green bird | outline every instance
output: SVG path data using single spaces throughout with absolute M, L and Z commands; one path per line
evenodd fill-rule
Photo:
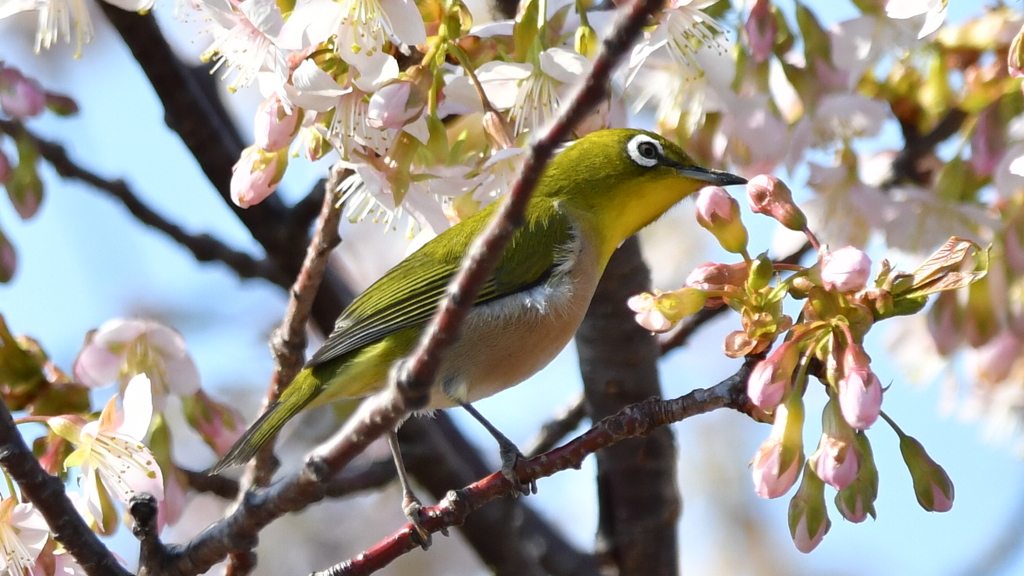
M 671 207 L 704 186 L 742 184 L 747 180 L 725 172 L 699 167 L 680 147 L 653 133 L 631 129 L 610 129 L 593 133 L 572 143 L 546 166 L 525 212 L 525 222 L 507 245 L 496 268 L 481 289 L 463 326 L 461 338 L 447 351 L 425 410 L 463 406 L 486 426 L 502 447 L 503 473 L 519 486 L 513 469 L 520 452 L 469 404 L 522 382 L 548 364 L 572 338 L 583 319 L 602 274 L 612 254 L 623 241 L 661 216 Z M 496 212 L 497 202 L 442 233 L 398 264 L 353 301 L 339 317 L 332 333 L 278 399 L 274 401 L 210 472 L 214 473 L 246 462 L 298 412 L 337 400 L 365 397 L 385 387 L 392 364 L 408 355 L 442 299 L 471 244 Z

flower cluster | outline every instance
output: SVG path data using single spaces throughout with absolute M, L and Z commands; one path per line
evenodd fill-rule
M 628 301 L 642 327 L 663 333 L 702 307 L 728 305 L 739 312 L 742 328 L 728 335 L 723 348 L 729 357 L 767 355 L 753 366 L 746 385 L 754 416 L 773 423 L 771 432 L 752 461 L 755 490 L 761 497 L 774 498 L 787 494 L 800 478 L 801 484 L 790 504 L 790 530 L 797 548 L 807 553 L 819 544 L 830 525 L 824 498 L 825 484 L 836 490 L 835 506 L 845 519 L 858 523 L 873 515 L 879 478 L 866 432 L 882 416 L 899 435 L 901 450 L 913 478 L 918 500 L 926 510 L 947 511 L 952 506 L 953 486 L 945 472 L 929 458 L 923 447 L 882 412 L 884 388 L 863 345 L 865 335 L 879 320 L 919 312 L 930 293 L 945 293 L 980 282 L 988 270 L 985 254 L 972 242 L 954 238 L 912 273 L 894 272 L 886 261 L 871 284 L 871 259 L 861 250 L 851 246 L 832 251 L 820 245 L 785 183 L 765 174 L 751 179 L 746 189 L 751 211 L 772 217 L 787 228 L 802 231 L 819 255 L 812 267 L 775 264 L 764 254 L 752 259 L 747 253 L 747 233 L 741 220 L 737 202 L 715 186 L 701 190 L 696 203 L 696 221 L 711 232 L 726 251 L 742 255 L 743 261 L 731 264 L 706 263 L 691 274 L 685 287 L 672 292 L 636 295 Z M 827 398 L 818 446 L 806 457 L 803 438 L 805 419 L 804 398 L 812 378 L 822 383 Z M 803 303 L 796 321 L 782 312 L 786 296 Z M 977 268 L 964 273 L 960 269 L 972 257 Z
M 45 423 L 48 433 L 36 440 L 33 448 L 46 472 L 65 478 L 75 469 L 79 490 L 68 494 L 89 525 L 99 534 L 112 534 L 121 523 L 119 506 L 126 506 L 135 494 L 149 493 L 159 501 L 159 526 L 176 523 L 183 508 L 186 485 L 170 456 L 170 434 L 162 413 L 168 394 L 180 395 L 186 421 L 218 455 L 223 455 L 244 430 L 244 422 L 234 410 L 212 399 L 200 389 L 198 372 L 179 333 L 155 321 L 135 319 L 111 320 L 89 334 L 69 376 L 51 363 L 37 343 L 28 338 L 12 336 L 0 317 L 0 398 L 10 409 L 24 411 L 26 415 L 17 420 L 18 424 Z M 36 566 L 59 566 L 61 575 L 83 573 L 62 548 L 53 544 L 48 527 L 30 504 L 20 503 L 14 494 L 0 502 L 0 564 L 19 574 Z M 98 415 L 90 411 L 89 389 L 105 387 L 117 381 L 120 391 L 108 400 Z

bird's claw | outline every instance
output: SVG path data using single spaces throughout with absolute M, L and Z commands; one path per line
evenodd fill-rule
M 499 451 L 502 463 L 501 471 L 504 477 L 510 481 L 516 491 L 514 495 L 518 496 L 520 494 L 526 496 L 537 493 L 537 487 L 536 480 L 531 479 L 524 485 L 520 480 L 515 470 L 516 466 L 520 460 L 525 460 L 525 456 L 521 452 L 513 443 L 502 443 L 499 448 Z
M 423 550 L 427 550 L 432 544 L 432 537 L 430 531 L 425 528 L 420 521 L 420 514 L 423 508 L 421 503 L 415 495 L 408 491 L 404 497 L 402 505 L 403 511 L 408 521 L 412 524 L 413 530 L 411 534 L 413 539 Z M 448 535 L 446 528 L 440 531 L 446 536 Z

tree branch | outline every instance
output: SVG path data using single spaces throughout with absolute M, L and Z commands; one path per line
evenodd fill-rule
M 60 479 L 45 472 L 17 429 L 10 412 L 4 403 L 0 401 L 0 464 L 11 478 L 19 485 L 22 495 L 34 504 L 49 525 L 55 540 L 63 545 L 89 576 L 130 576 L 129 572 L 122 567 L 87 524 L 66 495 L 64 485 Z
M 60 144 L 38 137 L 18 122 L 0 120 L 0 131 L 16 138 L 27 137 L 45 160 L 50 163 L 61 177 L 80 181 L 108 194 L 121 202 L 135 218 L 144 224 L 162 232 L 192 253 L 198 262 L 222 262 L 242 278 L 262 278 L 282 286 L 287 286 L 288 281 L 285 274 L 273 262 L 266 259 L 258 260 L 247 254 L 233 249 L 207 234 L 197 236 L 186 233 L 183 229 L 167 220 L 145 205 L 133 191 L 121 180 L 109 180 L 101 177 L 75 163 Z
M 745 361 L 739 371 L 711 388 L 694 390 L 676 399 L 664 400 L 654 398 L 625 407 L 617 413 L 600 421 L 591 429 L 564 446 L 520 463 L 518 470 L 523 481 L 533 481 L 570 468 L 578 469 L 588 455 L 631 438 L 646 436 L 665 425 L 721 408 L 731 408 L 745 413 L 749 412 L 745 381 L 757 359 Z M 470 514 L 491 500 L 516 494 L 516 490 L 499 471 L 450 494 L 438 505 L 424 509 L 421 519 L 423 527 L 432 532 L 462 524 Z M 340 576 L 367 575 L 381 569 L 400 556 L 420 547 L 411 524 L 407 524 L 356 557 L 315 574 L 315 576 Z
M 676 449 L 670 427 L 663 427 L 643 437 L 620 442 L 597 453 L 597 482 L 599 517 L 596 552 L 604 569 L 623 576 L 671 576 L 678 572 L 677 522 L 683 506 L 676 479 Z M 632 237 L 618 249 L 607 266 L 576 339 L 587 404 L 594 419 L 606 417 L 631 404 L 662 395 L 657 368 L 659 349 L 656 338 L 633 321 L 633 314 L 625 304 L 630 295 L 650 290 L 650 273 L 642 258 L 638 238 Z

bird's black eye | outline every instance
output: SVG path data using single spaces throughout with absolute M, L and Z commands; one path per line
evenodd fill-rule
M 630 139 L 627 145 L 627 151 L 630 158 L 634 163 L 642 167 L 649 168 L 658 165 L 659 161 L 663 156 L 663 150 L 661 144 L 656 140 L 650 136 L 645 134 L 639 134 Z

